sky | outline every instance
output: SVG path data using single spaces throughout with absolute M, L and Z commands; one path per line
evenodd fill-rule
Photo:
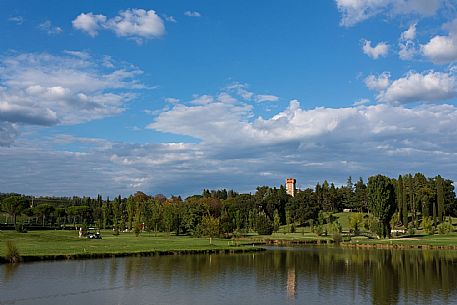
M 240 192 L 254 192 L 259 185 L 280 186 L 287 177 L 295 177 L 299 188 L 312 187 L 325 179 L 338 185 L 345 184 L 349 175 L 355 180 L 379 174 L 395 177 L 401 174 L 421 172 L 430 177 L 439 175 L 457 180 L 457 0 L 324 0 L 320 1 L 236 0 L 59 1 L 1 0 L 0 5 L 0 192 L 15 192 L 34 195 L 67 196 L 128 195 L 140 190 L 148 194 L 182 195 L 200 194 L 203 189 L 233 189 Z

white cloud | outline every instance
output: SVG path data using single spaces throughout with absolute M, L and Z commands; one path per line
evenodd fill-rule
M 429 42 L 424 45 L 421 45 L 421 50 L 424 56 L 426 57 L 434 63 L 439 64 L 446 64 L 457 60 L 457 17 L 456 19 L 442 27 L 448 31 L 448 36 L 444 36 L 438 35 L 433 37 Z
M 360 106 L 368 104 L 370 101 L 370 100 L 366 98 L 361 98 L 363 99 L 360 99 L 352 104 L 354 105 L 352 106 Z
M 452 105 L 439 105 L 429 104 L 408 108 L 386 104 L 340 108 L 323 108 L 303 109 L 297 101 L 291 101 L 288 107 L 269 119 L 253 116 L 252 109 L 246 105 L 226 103 L 216 101 L 208 104 L 187 106 L 179 104 L 161 113 L 149 127 L 159 131 L 198 138 L 200 142 L 143 144 L 111 143 L 107 141 L 94 139 L 80 139 L 69 136 L 58 136 L 51 140 L 37 139 L 35 144 L 22 139 L 9 148 L 0 148 L 0 166 L 3 174 L 0 178 L 0 184 L 4 190 L 37 194 L 64 195 L 82 194 L 93 196 L 101 192 L 105 195 L 127 195 L 139 190 L 151 193 L 186 195 L 200 193 L 203 188 L 232 188 L 244 192 L 254 191 L 257 185 L 280 185 L 286 176 L 294 176 L 304 185 L 313 185 L 325 179 L 338 183 L 344 183 L 348 175 L 366 177 L 380 172 L 394 177 L 401 173 L 421 171 L 428 175 L 438 174 L 456 180 L 457 166 L 455 162 L 457 147 L 457 132 L 454 125 L 457 119 L 457 108 Z M 81 152 L 71 152 L 72 143 L 84 145 L 85 149 Z M 263 176 L 257 173 L 270 173 Z M 58 145 L 59 151 L 52 146 Z
M 131 88 L 142 88 L 140 84 L 134 79 L 142 72 L 130 68 L 128 69 L 118 67 L 110 71 L 106 71 L 100 67 L 103 66 L 84 52 L 67 51 L 65 56 L 58 56 L 47 54 L 20 54 L 12 56 L 7 56 L 0 59 L 0 118 L 0 123 L 14 123 L 20 125 L 34 125 L 49 126 L 57 124 L 74 124 L 114 115 L 122 112 L 126 103 L 132 98 Z
M 38 27 L 41 31 L 45 32 L 49 35 L 55 35 L 60 34 L 63 32 L 62 28 L 57 26 L 53 26 L 51 21 L 49 20 L 47 20 L 42 23 L 38 25 Z
M 404 31 L 401 35 L 401 40 L 405 41 L 410 40 L 414 40 L 416 36 L 416 29 L 417 23 L 414 23 L 409 26 L 408 30 Z
M 209 95 L 203 95 L 199 96 L 197 94 L 191 102 L 193 104 L 199 105 L 203 105 L 208 104 L 214 102 L 214 97 Z
M 87 33 L 88 34 L 93 37 L 97 36 L 99 29 L 100 31 L 101 25 L 105 23 L 107 18 L 103 15 L 95 15 L 91 12 L 86 14 L 82 13 L 78 16 L 72 21 L 72 24 L 74 28 Z
M 195 11 L 188 11 L 184 12 L 184 15 L 190 17 L 201 17 L 201 14 L 199 12 Z
M 177 20 L 173 17 L 175 16 L 172 16 L 164 15 L 164 19 L 169 22 L 176 23 L 177 23 Z
M 378 87 L 376 82 L 377 78 L 372 76 L 366 79 L 367 86 L 371 89 L 379 91 L 377 98 L 377 102 L 388 103 L 396 103 L 400 104 L 412 102 L 439 102 L 453 98 L 457 95 L 457 79 L 451 74 L 447 73 L 430 71 L 431 72 L 417 73 L 411 71 L 401 78 L 389 82 L 387 87 L 384 82 Z
M 143 9 L 132 9 L 119 12 L 119 16 L 109 19 L 103 26 L 114 31 L 119 36 L 137 37 L 146 39 L 159 38 L 165 33 L 165 28 L 162 19 L 158 16 L 154 10 L 147 11 Z
M 18 25 L 22 25 L 24 21 L 24 18 L 21 16 L 13 16 L 9 18 L 8 17 L 8 21 L 14 22 Z
M 128 9 L 119 12 L 119 15 L 109 19 L 103 15 L 95 15 L 91 12 L 86 14 L 84 13 L 80 14 L 73 22 L 73 27 L 89 34 L 90 36 L 95 37 L 100 29 L 110 30 L 116 33 L 117 36 L 123 37 L 127 37 L 136 41 L 141 44 L 144 39 L 152 39 L 162 37 L 165 33 L 165 27 L 162 19 L 158 16 L 154 10 L 134 9 Z
M 279 97 L 275 96 L 276 95 L 264 94 L 256 94 L 248 90 L 249 85 L 236 82 L 223 89 L 233 93 L 242 99 L 246 101 L 253 101 L 258 103 L 265 102 L 274 102 L 279 100 Z
M 279 99 L 279 97 L 272 95 L 256 95 L 255 97 L 255 101 L 258 102 L 271 102 L 278 101 Z
M 387 56 L 389 50 L 389 46 L 387 43 L 383 42 L 378 43 L 376 46 L 372 47 L 371 45 L 371 41 L 365 40 L 362 47 L 363 53 L 374 59 L 378 59 L 379 57 L 383 57 Z
M 412 14 L 420 16 L 431 16 L 436 14 L 445 1 L 441 0 L 336 0 L 337 7 L 342 16 L 341 25 L 346 26 L 351 26 L 377 15 L 382 14 L 389 16 L 404 15 L 408 15 Z
M 368 75 L 370 76 L 366 77 L 364 81 L 367 87 L 372 90 L 378 90 L 378 91 L 386 89 L 389 85 L 390 81 L 389 82 L 390 74 L 391 73 L 385 72 L 384 72 L 377 76 L 373 75 Z
M 399 52 L 398 52 L 400 59 L 405 60 L 411 60 L 417 52 L 414 40 L 416 37 L 416 29 L 417 23 L 414 23 L 410 25 L 408 29 L 401 34 L 398 45 L 399 47 Z
M 407 42 L 401 42 L 399 43 L 399 47 L 400 49 L 398 54 L 399 54 L 400 59 L 405 60 L 411 60 L 417 52 L 414 42 L 410 41 L 405 41 Z
M 166 98 L 165 97 L 165 102 L 172 104 L 176 104 L 180 102 L 180 100 L 176 98 L 170 97 Z

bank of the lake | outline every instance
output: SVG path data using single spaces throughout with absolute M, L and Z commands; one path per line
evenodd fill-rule
M 103 240 L 92 240 L 78 237 L 78 232 L 71 230 L 58 230 L 54 231 L 31 231 L 27 233 L 20 233 L 13 231 L 0 231 L 0 263 L 6 262 L 6 250 L 5 241 L 9 240 L 13 241 L 19 252 L 22 261 L 58 260 L 134 256 L 172 255 L 195 254 L 238 253 L 263 251 L 262 245 L 289 246 L 326 245 L 335 244 L 330 236 L 317 236 L 311 233 L 277 233 L 267 236 L 254 235 L 233 239 L 225 239 L 213 238 L 210 245 L 209 238 L 197 238 L 189 236 L 177 236 L 164 233 L 142 233 L 138 236 L 132 233 L 122 233 L 118 236 L 114 236 L 111 231 L 102 231 Z M 457 250 L 457 233 L 451 233 L 446 235 L 419 235 L 388 239 L 369 239 L 365 237 L 352 237 L 350 241 L 341 242 L 340 246 L 349 248 L 414 249 Z
M 447 234 L 437 234 L 431 235 L 420 233 L 415 235 L 409 236 L 394 237 L 389 239 L 384 239 L 368 238 L 364 236 L 349 236 L 343 233 L 343 237 L 344 241 L 339 244 L 344 247 L 377 248 L 408 249 L 412 248 L 417 249 L 434 249 L 457 250 L 457 232 Z M 331 236 L 317 236 L 313 233 L 300 232 L 302 233 L 275 233 L 270 236 L 252 236 L 241 240 L 248 243 L 262 244 L 284 246 L 307 245 L 320 245 L 335 244 Z
M 0 231 L 0 262 L 5 262 L 6 250 L 5 242 L 9 240 L 13 241 L 19 252 L 22 261 L 55 260 L 134 256 L 172 255 L 183 254 L 228 253 L 240 253 L 258 251 L 264 251 L 261 247 L 253 246 L 251 241 L 236 241 L 214 238 L 210 242 L 209 238 L 198 238 L 187 236 L 177 236 L 161 233 L 157 234 L 151 233 L 142 233 L 138 236 L 132 233 L 125 233 L 115 236 L 109 231 L 102 231 L 102 239 L 98 240 L 78 237 L 78 231 L 57 231 L 31 231 L 27 233 L 19 233 L 12 231 Z

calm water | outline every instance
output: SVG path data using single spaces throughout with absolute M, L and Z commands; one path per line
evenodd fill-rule
M 238 304 L 330 304 L 457 304 L 457 252 L 345 249 L 320 247 L 310 248 L 282 248 L 255 254 L 221 255 L 200 255 L 102 259 L 95 260 L 44 262 L 0 266 L 0 304 L 64 304 L 68 305 L 113 304 Z

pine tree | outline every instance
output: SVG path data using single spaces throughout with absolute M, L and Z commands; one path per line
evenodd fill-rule
M 437 210 L 438 218 L 439 222 L 443 222 L 444 216 L 444 201 L 445 203 L 444 194 L 443 179 L 439 174 L 436 178 L 436 184 L 437 200 L 437 204 L 438 212 Z

